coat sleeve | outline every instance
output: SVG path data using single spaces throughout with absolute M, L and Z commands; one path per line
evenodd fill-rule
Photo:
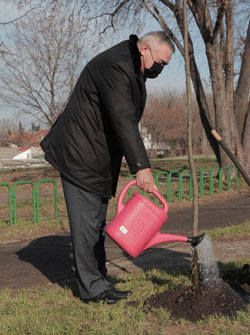
M 133 102 L 133 98 L 132 85 L 129 77 L 123 69 L 117 65 L 110 67 L 102 76 L 100 89 L 99 91 L 100 95 L 101 107 L 105 112 L 106 116 L 116 135 L 118 141 L 123 151 L 131 172 L 131 173 L 135 173 L 140 170 L 151 167 L 145 147 L 139 132 L 139 128 L 138 126 L 140 117 Z

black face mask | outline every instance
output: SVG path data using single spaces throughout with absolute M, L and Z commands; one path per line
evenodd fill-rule
M 144 68 L 144 77 L 147 78 L 156 78 L 162 71 L 164 67 L 160 64 L 154 61 L 153 65 L 148 69 L 149 68 Z

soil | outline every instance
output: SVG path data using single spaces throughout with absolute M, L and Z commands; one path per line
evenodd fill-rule
M 245 264 L 241 269 L 234 270 L 230 273 L 224 275 L 223 280 L 219 281 L 216 285 L 207 286 L 209 285 L 200 284 L 199 288 L 189 287 L 179 287 L 174 290 L 167 290 L 162 293 L 156 294 L 150 297 L 144 304 L 150 308 L 163 308 L 171 312 L 171 318 L 176 319 L 183 318 L 195 322 L 205 317 L 212 315 L 222 315 L 232 317 L 240 310 L 244 310 L 248 302 L 250 302 L 250 268 L 249 264 Z

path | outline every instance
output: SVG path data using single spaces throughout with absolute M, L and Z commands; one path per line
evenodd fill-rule
M 74 276 L 71 248 L 70 236 L 66 234 L 41 237 L 31 241 L 23 241 L 0 245 L 0 288 L 4 288 L 8 287 L 13 289 L 24 288 L 39 285 L 46 285 L 56 283 L 63 286 L 66 282 L 71 281 Z M 183 243 L 166 243 L 148 250 L 135 259 L 129 258 L 107 237 L 106 245 L 109 273 L 114 276 L 124 271 L 130 271 L 140 268 L 144 269 L 153 267 L 160 268 L 167 268 L 179 266 L 190 265 L 190 245 Z M 200 218 L 200 230 L 206 229 L 208 230 L 217 227 L 223 227 L 241 223 L 250 218 L 250 196 L 246 195 L 237 199 L 218 203 L 211 203 L 206 205 L 200 206 L 199 212 Z M 243 258 L 250 259 L 250 238 L 228 241 L 214 241 L 213 244 L 217 260 L 226 261 Z M 169 217 L 162 232 L 175 233 L 186 235 L 191 235 L 192 227 L 192 208 L 185 208 L 178 210 L 170 210 Z

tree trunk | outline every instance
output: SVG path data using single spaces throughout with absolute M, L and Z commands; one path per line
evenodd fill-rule
M 245 42 L 245 46 L 244 51 L 242 57 L 242 63 L 238 83 L 236 90 L 234 94 L 234 113 L 236 118 L 238 130 L 241 140 L 243 140 L 244 134 L 244 130 L 248 130 L 246 127 L 246 123 L 247 111 L 249 110 L 248 105 L 249 96 L 250 82 L 250 21 L 249 19 L 247 35 Z
M 191 107 L 192 95 L 191 91 L 190 74 L 190 69 L 188 47 L 188 36 L 187 13 L 187 4 L 186 0 L 183 0 L 183 8 L 184 14 L 183 18 L 184 22 L 184 35 L 185 65 L 186 81 L 187 103 L 187 129 L 188 147 L 188 151 L 189 163 L 191 171 L 193 187 L 193 236 L 198 235 L 198 185 L 197 181 L 196 170 L 194 161 L 193 148 L 192 124 L 192 119 L 193 119 Z
M 206 46 L 207 57 L 210 70 L 212 84 L 213 94 L 215 113 L 215 126 L 218 131 L 222 136 L 227 145 L 231 148 L 231 136 L 229 122 L 229 113 L 226 102 L 226 94 L 225 89 L 224 74 L 222 68 L 222 61 L 219 50 L 217 45 L 213 46 L 209 43 L 207 43 Z M 226 166 L 231 164 L 230 160 L 226 153 L 220 148 L 220 158 L 219 162 L 220 166 Z
M 248 167 L 247 172 L 248 170 L 248 174 L 250 174 L 250 167 L 249 169 L 250 161 L 250 100 L 248 104 L 248 110 L 245 125 L 245 129 L 243 139 L 243 144 L 242 142 L 244 153 L 245 151 L 245 158 L 247 161 Z

